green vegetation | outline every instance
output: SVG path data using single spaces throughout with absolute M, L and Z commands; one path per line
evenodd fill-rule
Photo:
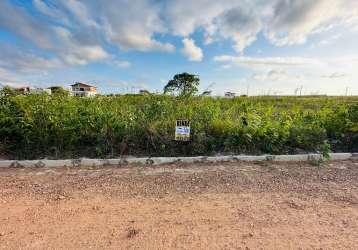
M 171 94 L 183 97 L 187 97 L 195 95 L 198 91 L 198 87 L 200 83 L 200 80 L 198 76 L 184 72 L 185 73 L 178 74 L 174 76 L 172 80 L 170 80 L 164 88 L 164 93 L 167 94 Z
M 358 151 L 358 97 L 242 97 L 230 99 L 203 97 L 180 98 L 162 95 L 150 95 L 99 96 L 91 98 L 82 98 L 65 95 L 15 95 L 7 90 L 0 93 L 0 151 L 2 156 L 19 159 L 48 157 L 53 158 L 82 157 L 115 157 L 121 155 L 142 155 L 163 156 L 186 155 L 206 155 L 218 153 L 251 154 L 269 153 L 274 154 L 339 151 Z M 192 128 L 192 142 L 182 143 L 173 141 L 175 121 L 178 118 L 190 119 Z

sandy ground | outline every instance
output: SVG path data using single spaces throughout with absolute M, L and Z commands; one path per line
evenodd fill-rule
M 236 163 L 185 165 L 179 164 L 158 167 L 104 168 L 10 169 L 0 169 L 0 249 L 358 249 L 358 161 L 331 162 L 326 167 L 317 167 L 304 163 Z

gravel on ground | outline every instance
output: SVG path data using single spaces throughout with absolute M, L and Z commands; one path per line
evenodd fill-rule
M 337 161 L 318 166 L 314 166 L 308 163 L 249 162 L 198 164 L 175 164 L 153 167 L 136 166 L 132 167 L 70 168 L 0 168 L 0 249 L 356 249 L 358 245 L 358 161 Z

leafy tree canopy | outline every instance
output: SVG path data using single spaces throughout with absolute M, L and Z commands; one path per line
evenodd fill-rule
M 175 75 L 173 79 L 169 81 L 165 87 L 164 88 L 164 93 L 167 94 L 171 94 L 179 96 L 192 96 L 198 92 L 198 87 L 200 83 L 200 78 L 196 75 L 190 74 L 185 72 L 180 74 Z
M 53 95 L 57 95 L 66 96 L 70 95 L 70 91 L 62 87 L 58 86 L 54 87 L 51 87 L 51 92 Z

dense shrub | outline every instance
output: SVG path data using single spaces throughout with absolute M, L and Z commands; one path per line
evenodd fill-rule
M 0 97 L 0 155 L 11 158 L 39 158 L 44 157 L 55 158 L 78 157 L 113 157 L 123 155 L 150 155 L 154 156 L 195 155 L 223 153 L 228 154 L 253 154 L 268 153 L 275 154 L 305 152 L 316 152 L 328 143 L 333 151 L 347 151 L 358 150 L 358 114 L 357 97 L 250 97 L 229 99 L 204 97 L 181 98 L 159 95 L 98 96 L 93 98 L 82 98 L 63 95 L 14 95 L 1 92 Z M 175 120 L 180 118 L 192 120 L 192 140 L 188 143 L 174 142 Z

